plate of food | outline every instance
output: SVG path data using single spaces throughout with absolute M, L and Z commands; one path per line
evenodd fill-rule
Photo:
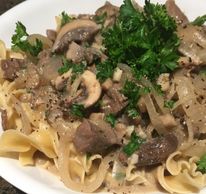
M 10 10 L 0 17 L 0 106 L 1 118 L 0 141 L 0 175 L 8 181 L 26 193 L 33 194 L 39 193 L 48 194 L 117 193 L 206 193 L 206 180 L 206 77 L 206 28 L 204 24 L 206 20 L 206 2 L 202 0 L 185 0 L 149 1 L 113 0 L 106 2 L 102 0 L 46 0 L 42 1 L 28 0 Z

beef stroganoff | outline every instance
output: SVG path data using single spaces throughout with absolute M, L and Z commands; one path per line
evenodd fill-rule
M 107 2 L 93 14 L 85 14 L 73 15 L 63 11 L 56 19 L 57 26 L 55 30 L 47 29 L 46 36 L 39 34 L 28 34 L 26 28 L 19 20 L 16 24 L 16 29 L 12 38 L 12 49 L 7 49 L 3 41 L 0 41 L 0 107 L 3 132 L 0 138 L 0 156 L 5 157 L 16 157 L 22 165 L 42 166 L 56 175 L 70 189 L 81 192 L 98 192 L 105 191 L 119 193 L 138 193 L 154 191 L 159 191 L 171 193 L 197 193 L 206 186 L 206 103 L 205 99 L 206 95 L 206 28 L 204 24 L 206 20 L 206 15 L 200 16 L 193 21 L 189 21 L 187 17 L 176 4 L 174 0 L 167 0 L 165 5 L 154 4 L 147 0 L 143 8 L 132 0 L 125 0 L 119 8 Z

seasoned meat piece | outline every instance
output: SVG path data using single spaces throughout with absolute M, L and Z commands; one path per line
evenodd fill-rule
M 119 8 L 118 7 L 113 5 L 109 2 L 106 2 L 104 6 L 100 7 L 95 13 L 95 15 L 100 16 L 101 16 L 106 13 L 106 19 L 104 23 L 104 27 L 108 27 L 113 25 L 115 22 L 119 12 Z
M 7 111 L 2 109 L 0 109 L 2 124 L 2 126 L 4 131 L 8 129 L 8 122 Z
M 37 89 L 32 91 L 32 95 L 31 104 L 33 108 L 37 108 L 39 107 L 45 111 L 50 109 L 54 109 L 59 105 L 60 101 L 60 99 L 58 95 L 54 89 L 50 86 L 42 86 Z
M 68 50 L 66 54 L 67 59 L 71 60 L 75 63 L 82 63 L 80 62 L 85 61 L 89 64 L 90 64 L 96 59 L 102 57 L 99 55 L 101 55 L 100 51 L 96 50 L 98 49 L 92 48 L 85 48 L 81 46 L 74 42 L 73 41 L 70 45 Z
M 81 46 L 74 42 L 72 42 L 69 46 L 69 48 L 66 54 L 67 59 L 68 59 L 75 63 L 79 63 L 83 61 L 85 57 L 84 58 L 85 54 L 84 51 L 86 50 Z
M 26 88 L 29 89 L 33 89 L 38 87 L 40 83 L 40 77 L 37 67 L 33 64 L 32 63 L 28 64 L 28 65 L 26 73 Z
M 139 155 L 137 166 L 148 166 L 158 164 L 165 161 L 171 153 L 175 152 L 177 148 L 178 144 L 178 140 L 176 136 L 175 135 L 170 133 L 170 134 L 165 135 L 164 137 L 156 138 L 146 143 L 141 146 L 138 152 L 138 157 Z
M 189 21 L 185 14 L 181 11 L 179 7 L 176 5 L 174 0 L 167 0 L 167 2 L 165 3 L 168 14 L 174 18 L 176 20 L 177 24 L 179 24 L 183 26 L 184 26 L 189 23 Z
M 55 30 L 51 30 L 49 29 L 47 30 L 46 31 L 47 37 L 52 41 L 54 42 L 57 36 L 57 34 Z
M 107 148 L 111 147 L 112 145 L 117 144 L 118 141 L 115 133 L 112 128 L 108 125 L 104 128 L 102 128 L 96 124 L 86 119 L 84 119 L 82 123 L 77 129 L 74 136 L 73 141 L 76 148 L 79 152 L 96 154 L 105 152 Z
M 47 63 L 49 59 L 50 59 L 52 55 L 51 56 L 51 51 L 49 50 L 44 50 L 40 52 L 38 56 L 39 62 L 38 60 L 38 64 L 42 64 Z
M 46 116 L 47 116 L 47 122 L 48 120 L 49 124 L 53 125 L 51 124 L 55 123 L 58 118 L 63 118 L 63 113 L 60 109 L 56 108 L 55 109 L 49 110 Z
M 101 107 L 102 111 L 106 114 L 110 114 L 111 113 L 115 115 L 119 113 L 122 109 L 126 107 L 127 103 L 128 103 L 126 99 L 119 91 L 117 87 L 113 87 L 109 89 L 103 97 L 102 99 L 102 103 Z
M 10 81 L 12 81 L 19 76 L 17 75 L 20 70 L 26 66 L 25 64 L 25 60 L 21 59 L 4 59 L 6 60 L 1 60 L 1 67 L 3 71 L 3 74 L 4 78 Z
M 37 66 L 39 70 L 39 73 L 41 77 L 41 85 L 47 85 L 52 81 L 57 80 L 55 79 L 59 76 L 58 71 L 59 68 L 62 67 L 62 58 L 59 56 L 53 55 L 52 57 L 50 50 L 45 50 L 41 52 L 38 57 L 39 59 Z

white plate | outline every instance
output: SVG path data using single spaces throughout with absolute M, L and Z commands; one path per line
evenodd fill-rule
M 58 15 L 64 10 L 69 13 L 73 14 L 78 13 L 92 13 L 99 7 L 104 4 L 105 0 L 30 0 L 21 4 L 10 10 L 0 17 L 0 39 L 4 40 L 9 48 L 12 34 L 14 33 L 15 25 L 16 21 L 21 21 L 27 28 L 28 32 L 33 33 L 40 33 L 45 34 L 46 29 L 50 29 L 55 28 L 55 21 L 54 16 Z M 0 158 L 0 175 L 12 184 L 27 193 L 32 194 L 73 194 L 77 193 L 66 188 L 57 178 L 45 170 L 33 167 L 21 167 L 17 161 L 10 159 L 4 158 Z M 176 0 L 177 3 L 191 20 L 200 15 L 206 14 L 206 0 Z M 111 2 L 117 5 L 120 5 L 122 1 L 120 0 L 111 0 Z M 166 2 L 163 0 L 154 0 L 151 2 Z M 203 189 L 201 194 L 206 193 L 206 189 Z M 3 131 L 0 127 L 0 133 Z M 141 4 L 144 2 L 141 0 Z

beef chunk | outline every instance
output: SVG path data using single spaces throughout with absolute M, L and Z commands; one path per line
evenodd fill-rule
M 102 104 L 101 108 L 104 113 L 107 114 L 113 114 L 115 115 L 122 111 L 121 110 L 125 108 L 127 104 L 127 101 L 125 97 L 119 91 L 117 87 L 111 87 L 103 97 L 102 100 Z
M 11 81 L 12 81 L 19 76 L 17 76 L 17 75 L 20 70 L 21 69 L 25 67 L 25 60 L 21 59 L 6 59 L 1 61 L 1 67 L 3 71 L 3 77 L 8 80 Z
M 104 125 L 107 127 L 102 128 L 102 126 L 99 126 L 90 121 L 86 119 L 84 119 L 81 125 L 77 128 L 73 141 L 76 148 L 79 152 L 96 154 L 101 153 L 102 153 L 107 150 L 107 148 L 111 147 L 112 145 L 117 144 L 118 141 L 115 133 L 112 128 L 108 125 Z

